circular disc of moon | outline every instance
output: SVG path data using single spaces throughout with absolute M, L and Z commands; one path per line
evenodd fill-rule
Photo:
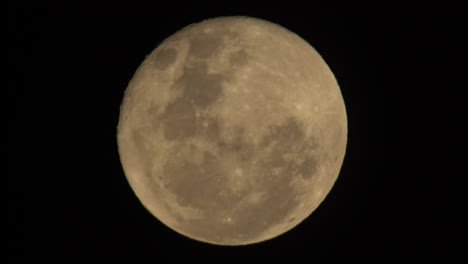
M 163 41 L 141 64 L 127 87 L 121 107 L 117 134 L 119 152 L 124 171 L 131 187 L 145 208 L 164 224 L 178 233 L 196 240 L 219 245 L 244 245 L 264 241 L 278 236 L 293 228 L 310 215 L 326 197 L 337 178 L 344 158 L 347 140 L 347 120 L 344 102 L 335 77 L 318 52 L 297 35 L 274 23 L 247 17 L 222 17 L 206 20 L 186 27 Z

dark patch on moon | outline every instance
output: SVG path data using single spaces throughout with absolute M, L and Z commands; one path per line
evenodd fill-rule
M 179 140 L 187 138 L 194 135 L 198 131 L 203 131 L 210 137 L 214 137 L 219 131 L 217 124 L 209 123 L 214 126 L 204 127 L 200 126 L 197 121 L 195 115 L 195 107 L 205 109 L 214 103 L 222 94 L 223 89 L 222 84 L 223 79 L 228 77 L 220 74 L 208 74 L 206 63 L 197 63 L 197 64 L 185 67 L 182 75 L 176 81 L 172 88 L 175 89 L 182 89 L 182 96 L 174 102 L 169 105 L 161 117 L 164 125 L 164 134 L 166 139 L 171 140 Z M 242 64 L 247 55 L 240 52 L 236 58 L 237 62 Z
M 266 199 L 259 204 L 253 207 L 247 207 L 240 211 L 237 224 L 238 226 L 232 230 L 228 237 L 236 237 L 238 230 L 242 230 L 244 237 L 254 238 L 259 235 L 267 229 L 280 223 L 284 222 L 284 218 L 288 216 L 290 212 L 296 208 L 299 202 L 294 191 L 289 184 L 291 179 L 288 174 L 288 172 L 273 177 L 268 169 L 263 170 L 259 170 L 260 175 L 258 185 L 261 191 L 266 192 Z
M 203 151 L 203 158 L 202 163 L 198 165 L 192 161 L 193 157 L 178 156 L 172 153 L 172 158 L 164 165 L 163 170 L 166 188 L 175 194 L 178 202 L 181 206 L 185 206 L 202 210 L 207 210 L 211 212 L 218 212 L 228 207 L 232 202 L 228 196 L 220 196 L 219 193 L 226 189 L 226 170 L 220 164 L 220 159 L 209 152 Z M 198 149 L 194 149 L 194 151 L 202 151 Z
M 313 156 L 309 154 L 306 157 L 299 165 L 294 167 L 293 169 L 293 173 L 302 175 L 302 177 L 308 179 L 315 175 L 319 165 L 317 161 Z
M 196 130 L 196 120 L 195 111 L 193 105 L 188 101 L 183 98 L 181 98 L 168 105 L 165 111 L 161 117 L 161 119 L 163 126 L 164 137 L 168 140 L 182 140 L 194 135 Z
M 220 139 L 220 132 L 219 123 L 216 118 L 204 117 L 203 116 L 197 119 L 197 134 L 203 136 L 203 137 L 211 142 L 218 142 Z
M 269 170 L 259 170 L 259 175 L 247 175 L 247 177 L 255 177 L 259 179 L 257 185 L 258 191 L 266 192 L 267 198 L 256 205 L 249 205 L 237 206 L 241 200 L 234 196 L 229 199 L 226 196 L 223 200 L 215 199 L 224 206 L 220 207 L 217 205 L 213 207 L 204 202 L 199 205 L 203 209 L 206 214 L 205 218 L 187 221 L 180 225 L 180 229 L 193 235 L 196 237 L 220 243 L 235 243 L 239 241 L 248 241 L 258 239 L 261 234 L 271 227 L 286 222 L 285 217 L 286 219 L 299 203 L 294 191 L 289 185 L 290 179 L 290 175 L 286 172 L 279 177 L 273 178 L 270 174 Z M 220 220 L 227 216 L 230 216 L 231 222 L 227 223 Z M 244 196 L 249 194 L 247 191 Z
M 226 152 L 232 153 L 237 156 L 239 161 L 247 163 L 251 161 L 254 157 L 255 146 L 246 142 L 245 135 L 245 129 L 241 127 L 235 127 L 232 132 L 234 136 L 229 142 L 224 139 L 220 139 L 217 143 L 218 147 Z
M 208 106 L 214 102 L 220 95 L 222 91 L 222 76 L 215 74 L 208 74 L 206 64 L 200 63 L 190 67 L 185 67 L 183 75 L 176 81 L 175 85 L 178 87 L 183 87 L 183 96 L 189 101 L 193 102 L 197 106 L 204 108 Z
M 305 146 L 313 146 L 313 144 L 307 144 L 305 135 L 299 122 L 295 119 L 291 118 L 281 125 L 272 127 L 272 132 L 265 137 L 261 145 L 255 146 L 246 142 L 244 129 L 240 127 L 234 129 L 234 138 L 228 142 L 219 138 L 218 121 L 209 119 L 212 127 L 216 127 L 213 137 L 218 139 L 218 147 L 220 152 L 218 156 L 206 155 L 201 167 L 190 162 L 191 157 L 183 157 L 171 160 L 164 166 L 165 178 L 167 182 L 167 188 L 176 194 L 181 205 L 199 209 L 206 213 L 206 217 L 187 221 L 180 224 L 180 229 L 196 237 L 221 243 L 236 243 L 236 241 L 246 241 L 256 239 L 269 228 L 282 223 L 289 223 L 295 220 L 290 214 L 296 209 L 300 202 L 296 192 L 290 184 L 295 175 L 302 174 L 311 177 L 314 173 L 315 161 L 311 156 L 298 163 L 284 159 L 284 154 L 292 154 L 298 157 L 305 154 Z M 241 163 L 242 168 L 246 168 L 248 162 L 255 158 L 255 152 L 269 151 L 267 156 L 259 161 L 257 169 L 241 177 L 254 177 L 255 186 L 250 186 L 239 193 L 230 193 L 225 178 L 228 172 L 222 164 L 224 158 L 234 155 Z M 265 198 L 256 203 L 239 205 L 241 200 L 254 191 L 265 194 Z M 230 218 L 230 223 L 220 222 L 227 213 Z M 227 195 L 218 195 L 224 190 Z
M 208 33 L 201 33 L 201 34 L 194 36 L 190 41 L 190 55 L 192 55 L 199 58 L 206 58 L 213 54 L 216 50 L 222 43 L 222 38 L 218 35 L 220 34 Z
M 155 55 L 154 62 L 155 67 L 159 70 L 164 70 L 170 66 L 171 64 L 175 62 L 177 55 L 177 53 L 175 49 L 171 48 L 166 48 L 161 50 Z
M 276 146 L 278 151 L 284 152 L 288 152 L 293 150 L 297 147 L 301 145 L 304 140 L 305 135 L 301 127 L 299 122 L 294 118 L 290 117 L 290 118 L 286 119 L 284 123 L 280 125 L 271 127 L 270 134 L 263 139 L 263 144 L 270 144 L 273 142 L 277 142 Z
M 230 55 L 230 61 L 233 67 L 236 67 L 245 65 L 249 61 L 249 57 L 246 51 L 244 50 L 239 50 Z
M 197 237 L 221 243 L 243 241 L 256 238 L 269 228 L 278 224 L 291 222 L 291 214 L 299 205 L 298 194 L 290 184 L 294 176 L 302 175 L 305 179 L 313 176 L 317 168 L 317 160 L 307 150 L 318 145 L 306 137 L 300 122 L 294 118 L 287 119 L 283 124 L 271 127 L 270 133 L 266 135 L 258 146 L 250 144 L 245 140 L 245 128 L 237 127 L 232 131 L 234 136 L 229 142 L 220 136 L 219 120 L 212 117 L 204 117 L 196 118 L 194 106 L 186 97 L 182 96 L 167 107 L 162 117 L 165 138 L 169 140 L 181 140 L 194 135 L 205 135 L 207 140 L 217 145 L 219 152 L 216 156 L 181 141 L 170 155 L 171 159 L 163 166 L 163 176 L 165 187 L 177 196 L 177 202 L 182 206 L 201 210 L 206 216 L 200 219 L 185 220 L 177 217 L 181 230 Z M 249 186 L 238 192 L 230 191 L 228 178 L 230 172 L 222 163 L 234 156 L 241 168 L 246 169 L 258 153 L 268 153 L 259 160 L 255 170 L 247 172 L 241 177 L 254 177 L 255 186 Z M 242 200 L 253 191 L 266 194 L 258 203 L 239 205 Z M 219 222 L 229 211 L 233 220 L 229 223 Z M 203 158 L 200 164 L 195 164 L 193 155 L 197 151 Z M 192 154 L 176 155 L 178 153 L 186 153 L 180 150 L 189 147 Z
M 311 150 L 318 147 L 318 143 L 306 138 L 299 121 L 294 118 L 288 118 L 284 124 L 272 127 L 271 132 L 268 136 L 265 137 L 261 144 L 264 147 L 271 147 L 270 158 L 272 168 L 283 168 L 294 175 L 300 174 L 305 178 L 309 178 L 314 175 L 318 168 L 318 162 L 316 157 L 310 153 Z

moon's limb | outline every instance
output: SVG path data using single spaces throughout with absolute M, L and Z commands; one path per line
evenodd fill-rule
M 298 36 L 275 24 L 252 18 L 229 17 L 208 20 L 185 28 L 163 42 L 141 65 L 128 87 L 122 104 L 118 132 L 119 151 L 126 176 L 135 193 L 148 210 L 165 224 L 180 233 L 192 238 L 214 244 L 237 245 L 259 242 L 280 235 L 298 224 L 315 210 L 330 190 L 338 175 L 345 154 L 347 131 L 346 112 L 338 85 L 331 71 L 317 52 Z

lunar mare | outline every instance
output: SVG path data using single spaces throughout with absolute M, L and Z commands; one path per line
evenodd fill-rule
M 344 103 L 335 77 L 318 52 L 297 35 L 278 25 L 263 20 L 245 17 L 222 17 L 203 21 L 189 26 L 169 37 L 144 60 L 127 87 L 121 108 L 117 137 L 120 157 L 128 181 L 142 204 L 160 221 L 177 232 L 193 239 L 218 245 L 242 245 L 260 242 L 280 235 L 296 226 L 313 212 L 328 194 L 337 178 L 344 158 L 347 138 L 347 121 Z

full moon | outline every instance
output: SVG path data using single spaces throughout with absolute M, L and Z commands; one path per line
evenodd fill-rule
M 274 23 L 250 17 L 221 17 L 206 20 L 188 26 L 169 37 L 147 56 L 134 75 L 125 91 L 117 131 L 117 139 L 121 163 L 131 188 L 147 210 L 169 228 L 191 239 L 218 245 L 243 245 L 261 242 L 279 236 L 296 226 L 305 219 L 320 205 L 335 183 L 344 159 L 347 140 L 347 120 L 345 107 L 339 86 L 332 72 L 317 51 L 298 35 Z

